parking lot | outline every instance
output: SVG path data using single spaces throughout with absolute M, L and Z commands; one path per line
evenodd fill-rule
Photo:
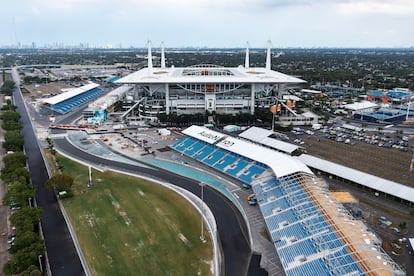
M 305 148 L 309 154 L 380 177 L 388 179 L 405 185 L 414 186 L 414 171 L 410 172 L 410 165 L 412 157 L 412 150 L 409 145 L 408 136 L 394 133 L 389 133 L 346 129 L 337 127 L 319 129 L 313 130 L 301 128 L 289 133 L 289 142 L 296 143 Z

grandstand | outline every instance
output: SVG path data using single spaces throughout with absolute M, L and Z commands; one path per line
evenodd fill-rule
M 94 99 L 98 97 L 104 93 L 103 89 L 99 88 L 99 84 L 91 83 L 81 87 L 72 89 L 70 91 L 62 93 L 53 97 L 42 100 L 42 105 L 51 110 L 60 114 L 65 114 L 78 107 L 89 102 Z
M 328 190 L 326 184 L 318 178 L 302 163 L 298 159 L 262 146 L 257 145 L 247 141 L 230 137 L 203 127 L 192 126 L 182 131 L 186 136 L 174 143 L 171 147 L 177 151 L 251 186 L 257 197 L 259 207 L 264 218 L 271 241 L 275 247 L 286 275 L 404 275 L 403 271 L 381 248 L 379 239 L 360 221 L 354 219 L 342 205 L 338 203 Z

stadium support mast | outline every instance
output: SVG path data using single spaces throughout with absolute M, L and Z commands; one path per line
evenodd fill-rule
M 149 39 L 147 45 L 148 43 L 148 68 L 151 69 L 153 68 L 152 57 L 151 46 L 151 42 Z
M 164 69 L 166 68 L 165 57 L 165 53 L 164 42 L 162 42 L 161 47 L 161 68 Z
M 247 40 L 246 45 L 246 52 L 245 63 L 245 67 L 246 69 L 249 68 L 249 43 Z
M 271 70 L 271 53 L 270 49 L 271 45 L 271 41 L 269 40 L 266 42 L 268 43 L 267 48 L 266 66 L 266 68 L 265 66 L 266 70 Z

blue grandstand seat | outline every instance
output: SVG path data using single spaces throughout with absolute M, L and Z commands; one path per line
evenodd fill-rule
M 208 155 L 201 160 L 204 163 L 210 166 L 212 166 L 218 161 L 225 155 L 225 151 L 219 148 L 216 148 L 213 152 Z
M 224 156 L 224 157 L 217 162 L 215 163 L 213 167 L 222 171 L 225 171 L 225 168 L 230 165 L 234 163 L 237 159 L 237 157 L 232 154 L 228 153 Z
M 301 240 L 298 240 L 295 242 L 291 244 L 278 249 L 279 257 L 280 255 L 281 260 L 285 262 L 286 265 L 294 261 L 296 257 L 303 255 L 306 257 L 318 253 L 318 252 L 313 243 L 310 239 L 305 239 Z
M 98 97 L 105 92 L 102 89 L 97 87 L 97 88 L 92 89 L 81 94 L 75 96 L 66 100 L 53 105 L 49 105 L 48 108 L 59 113 L 64 114 L 79 106 L 88 102 Z
M 317 260 L 308 261 L 301 264 L 302 265 L 295 266 L 287 270 L 287 274 L 290 276 L 308 276 L 321 275 L 319 276 L 328 275 L 332 275 L 331 271 L 329 269 L 322 259 L 315 259 Z
M 193 157 L 200 161 L 206 157 L 213 152 L 216 148 L 214 145 L 207 144 L 197 152 L 195 153 Z
M 244 158 L 241 157 L 234 163 L 234 167 L 230 168 L 225 172 L 237 178 L 237 174 L 248 165 L 249 161 Z
M 202 148 L 205 146 L 205 143 L 201 141 L 195 141 L 187 147 L 182 151 L 185 155 L 192 156 Z
M 184 138 L 179 140 L 175 143 L 171 146 L 178 151 L 182 152 L 195 141 L 195 139 L 191 137 L 184 137 Z

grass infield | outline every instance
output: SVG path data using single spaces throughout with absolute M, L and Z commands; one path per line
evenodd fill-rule
M 109 172 L 92 172 L 94 186 L 87 189 L 88 169 L 84 166 L 62 157 L 58 157 L 60 163 L 64 169 L 64 173 L 72 176 L 75 181 L 73 188 L 75 197 L 62 201 L 70 217 L 83 251 L 93 275 L 212 275 L 212 246 L 208 235 L 206 244 L 200 242 L 200 215 L 189 203 L 174 192 L 157 184 L 133 177 Z

